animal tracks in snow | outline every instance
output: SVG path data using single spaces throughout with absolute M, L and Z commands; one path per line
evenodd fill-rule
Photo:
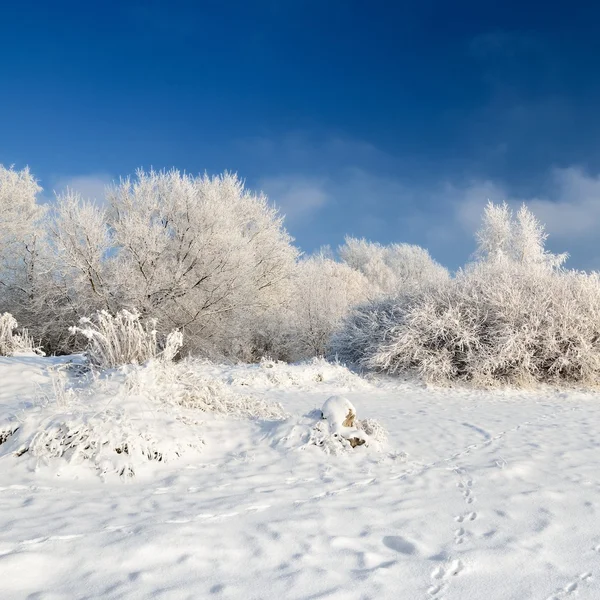
M 472 491 L 472 487 L 473 483 L 472 479 L 468 479 L 465 481 L 461 481 L 457 483 L 457 487 L 461 490 L 464 501 L 468 504 L 472 504 L 474 502 L 475 498 Z
M 546 600 L 561 600 L 565 598 L 569 598 L 572 594 L 574 595 L 578 591 L 579 587 L 582 583 L 586 582 L 592 578 L 592 573 L 588 571 L 581 574 L 574 580 L 570 582 L 562 588 L 557 590 L 551 595 Z
M 442 597 L 448 586 L 452 578 L 460 574 L 464 568 L 464 563 L 459 559 L 449 558 L 446 564 L 436 566 L 432 571 L 430 576 L 431 580 L 431 584 L 427 591 L 429 597 L 438 599 Z M 461 492 L 464 502 L 469 505 L 473 503 L 475 499 L 473 492 L 473 488 L 474 480 L 469 476 L 465 468 L 455 466 L 449 469 L 459 477 L 459 481 L 456 482 L 456 486 Z M 476 512 L 469 511 L 455 516 L 453 521 L 460 526 L 454 528 L 454 543 L 457 545 L 462 545 L 469 535 L 467 528 L 468 524 L 476 520 L 478 516 Z
M 475 499 L 472 488 L 473 484 L 473 480 L 470 478 L 465 479 L 461 479 L 456 485 L 461 492 L 464 502 L 469 505 L 473 503 Z M 455 522 L 465 525 L 477 519 L 477 512 L 468 512 L 454 517 Z M 467 536 L 467 532 L 464 526 L 462 526 L 455 530 L 454 534 L 455 534 L 454 540 L 455 544 L 462 544 Z M 458 468 L 454 468 L 454 472 L 461 476 L 465 472 L 464 469 Z
M 460 559 L 451 561 L 445 565 L 438 565 L 431 573 L 432 584 L 427 591 L 430 596 L 435 597 L 439 597 L 440 593 L 446 590 L 450 578 L 457 576 L 464 569 L 464 565 Z
M 456 516 L 455 521 L 459 523 L 463 523 L 465 521 L 472 521 L 476 520 L 477 516 L 477 512 L 470 512 L 465 514 Z

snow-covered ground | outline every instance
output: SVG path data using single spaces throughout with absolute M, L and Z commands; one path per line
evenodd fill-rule
M 534 392 L 427 389 L 419 384 L 382 379 L 365 380 L 320 362 L 302 366 L 269 365 L 229 367 L 197 363 L 197 369 L 234 392 L 281 403 L 290 417 L 286 421 L 198 417 L 203 447 L 178 461 L 153 464 L 152 470 L 133 477 L 101 479 L 89 469 L 61 467 L 60 461 L 38 466 L 31 456 L 0 451 L 0 599 L 46 599 L 292 599 L 509 600 L 600 599 L 600 396 L 573 392 Z M 362 418 L 376 418 L 389 432 L 388 444 L 381 449 L 361 446 L 338 454 L 326 453 L 326 447 L 305 445 L 310 412 L 334 394 L 347 396 Z M 0 358 L 0 422 L 29 423 L 30 415 L 44 412 L 54 397 L 48 368 L 66 359 Z M 89 400 L 118 406 L 118 377 L 103 387 L 106 398 Z M 148 405 L 147 414 L 155 418 L 155 411 Z

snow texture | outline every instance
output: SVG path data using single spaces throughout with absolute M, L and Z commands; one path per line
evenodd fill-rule
M 362 446 L 335 454 L 303 442 L 320 419 L 324 401 L 341 393 L 336 380 L 313 381 L 314 366 L 222 366 L 198 362 L 200 375 L 220 381 L 230 392 L 255 396 L 271 404 L 280 402 L 291 417 L 280 420 L 237 418 L 182 407 L 200 423 L 188 430 L 201 432 L 202 448 L 168 462 L 146 461 L 146 476 L 108 478 L 104 482 L 81 465 L 36 465 L 27 453 L 17 458 L 3 449 L 18 432 L 0 445 L 0 597 L 4 600 L 38 599 L 220 598 L 230 600 L 384 599 L 595 600 L 600 597 L 600 482 L 598 464 L 599 396 L 593 393 L 432 388 L 387 377 L 346 385 L 343 394 L 361 417 L 378 420 L 390 432 L 386 448 L 378 453 Z M 138 367 L 86 384 L 75 358 L 18 357 L 0 358 L 0 422 L 29 427 L 29 414 L 45 415 L 46 431 L 70 414 L 91 424 L 93 407 L 139 419 L 137 431 L 172 425 L 165 438 L 177 431 L 180 446 L 190 439 L 169 405 L 164 412 L 132 383 L 131 373 L 146 374 L 151 382 L 162 377 Z M 48 404 L 54 396 L 52 377 L 62 371 L 65 393 L 52 418 Z M 274 383 L 263 376 L 272 369 L 289 374 L 284 383 Z M 160 399 L 167 398 L 166 383 L 161 383 Z

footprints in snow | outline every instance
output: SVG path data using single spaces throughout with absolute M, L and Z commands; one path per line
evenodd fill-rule
M 464 537 L 466 532 L 464 528 L 462 527 L 461 527 L 455 530 L 455 544 L 462 544 L 464 540 Z
M 427 591 L 429 595 L 435 597 L 445 590 L 448 585 L 448 581 L 453 577 L 458 575 L 464 568 L 462 561 L 457 559 L 452 561 L 444 566 L 439 566 L 434 569 L 431 574 L 432 584 Z
M 564 588 L 557 590 L 554 594 L 547 598 L 547 600 L 560 600 L 569 596 L 577 591 L 579 587 L 580 583 L 584 582 L 592 578 L 592 573 L 588 571 L 588 572 L 581 573 L 577 579 L 567 584 Z
M 455 517 L 455 521 L 459 523 L 463 523 L 465 521 L 474 521 L 477 517 L 477 513 L 475 512 L 471 512 L 463 515 L 459 515 Z
M 475 498 L 472 492 L 472 486 L 473 482 L 472 479 L 468 479 L 465 481 L 461 481 L 457 483 L 457 487 L 461 490 L 463 497 L 464 501 L 468 504 L 472 504 Z
M 477 517 L 477 513 L 473 512 L 472 512 L 456 516 L 454 520 L 460 524 L 474 521 Z M 460 527 L 453 532 L 455 536 L 454 540 L 456 544 L 462 544 L 464 540 L 467 533 L 464 527 Z
M 581 584 L 592 579 L 592 571 L 586 571 L 581 574 L 562 588 L 558 589 L 551 595 L 546 600 L 561 600 L 569 597 L 577 592 Z M 600 544 L 592 548 L 596 553 L 600 554 Z
M 442 595 L 446 590 L 452 578 L 458 575 L 464 568 L 463 562 L 459 559 L 451 559 L 450 557 L 445 565 L 440 565 L 434 568 L 431 574 L 431 578 L 432 582 L 427 592 L 431 598 L 441 599 Z M 475 501 L 475 497 L 473 493 L 473 479 L 467 476 L 466 470 L 460 467 L 454 467 L 451 469 L 460 479 L 455 485 L 460 491 L 464 501 L 467 505 L 471 505 Z M 477 513 L 473 511 L 469 511 L 458 515 L 454 517 L 454 521 L 460 525 L 454 531 L 454 542 L 457 546 L 463 544 L 468 535 L 466 527 L 469 523 L 475 521 L 478 517 Z
M 461 480 L 456 484 L 462 494 L 464 500 L 466 504 L 472 504 L 475 498 L 472 491 L 473 480 L 469 478 L 465 481 Z M 467 524 L 477 519 L 477 512 L 469 512 L 464 514 L 456 516 L 454 519 L 458 524 Z M 454 540 L 455 544 L 459 545 L 463 543 L 467 534 L 465 527 L 460 527 L 454 531 Z M 456 470 L 454 471 L 460 474 L 463 470 Z

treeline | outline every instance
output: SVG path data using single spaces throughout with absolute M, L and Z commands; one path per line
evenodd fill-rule
M 544 228 L 524 205 L 515 215 L 507 205 L 487 204 L 473 261 L 452 276 L 420 247 L 404 244 L 383 245 L 350 238 L 335 252 L 329 250 L 303 257 L 283 226 L 283 219 L 264 195 L 248 191 L 235 174 L 197 177 L 175 171 L 142 171 L 109 187 L 100 203 L 93 203 L 70 189 L 48 206 L 38 203 L 40 188 L 29 171 L 0 168 L 0 312 L 11 313 L 49 353 L 77 352 L 85 341 L 72 326 L 93 315 L 116 315 L 125 310 L 138 317 L 159 345 L 173 329 L 183 333 L 183 353 L 211 358 L 253 361 L 265 356 L 290 361 L 326 355 L 367 369 L 392 373 L 415 373 L 431 383 L 468 382 L 482 386 L 499 384 L 526 385 L 542 382 L 596 386 L 600 380 L 600 275 L 564 269 L 566 254 L 556 255 L 546 251 Z
M 352 307 L 425 281 L 448 280 L 448 273 L 421 248 L 404 244 L 386 247 L 350 238 L 337 254 L 322 252 L 313 256 L 302 256 L 283 226 L 283 218 L 264 196 L 247 190 L 236 175 L 194 176 L 176 171 L 141 171 L 108 187 L 104 197 L 93 203 L 72 189 L 58 195 L 54 203 L 45 206 L 39 202 L 40 187 L 28 169 L 0 168 L 0 312 L 10 312 L 49 353 L 67 353 L 79 350 L 84 340 L 68 332 L 70 327 L 102 310 L 114 315 L 123 309 L 139 314 L 144 322 L 155 321 L 159 338 L 176 328 L 184 332 L 184 352 L 216 359 L 256 360 L 266 355 L 283 360 L 297 360 L 326 353 L 331 335 Z

